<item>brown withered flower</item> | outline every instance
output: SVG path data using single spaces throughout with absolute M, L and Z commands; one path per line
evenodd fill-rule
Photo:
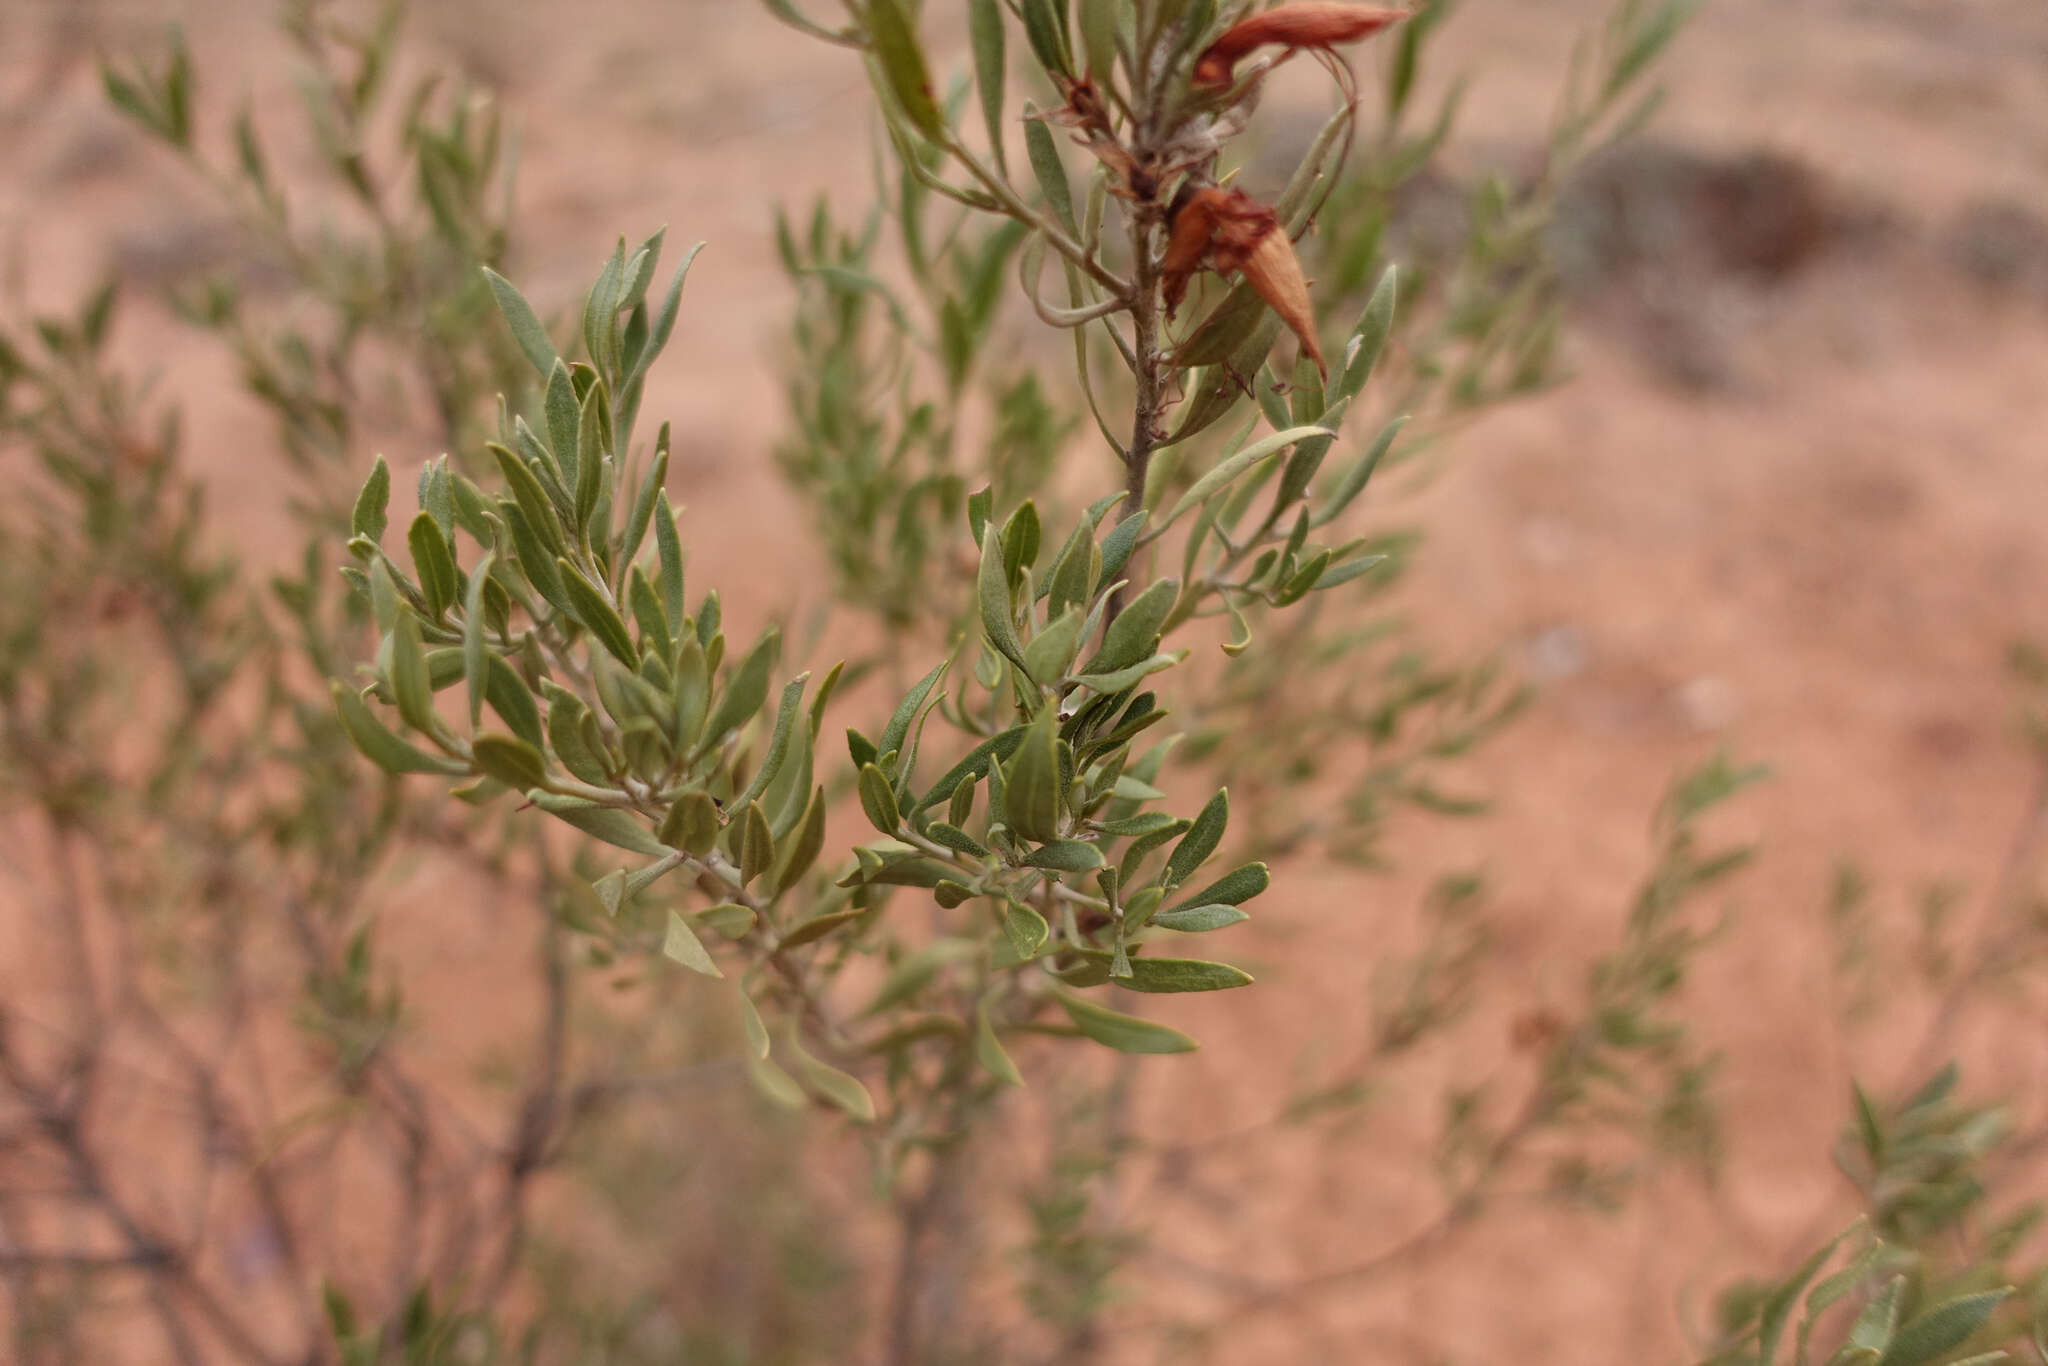
M 1249 17 L 1225 30 L 1199 56 L 1191 77 L 1196 85 L 1212 87 L 1228 85 L 1233 78 L 1236 61 L 1259 47 L 1278 44 L 1292 50 L 1307 48 L 1325 49 L 1360 40 L 1410 16 L 1410 11 L 1350 4 L 1332 0 L 1299 0 Z
M 1239 190 L 1205 186 L 1178 195 L 1162 266 L 1162 286 L 1169 317 L 1178 308 L 1192 274 L 1205 265 L 1223 274 L 1238 272 L 1299 339 L 1302 351 L 1326 377 L 1327 369 L 1316 334 L 1314 315 L 1304 274 L 1288 234 L 1280 226 L 1276 212 Z

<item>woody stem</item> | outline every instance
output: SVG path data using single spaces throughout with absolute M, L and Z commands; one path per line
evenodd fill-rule
M 1122 516 L 1141 508 L 1150 461 L 1157 443 L 1165 386 L 1159 342 L 1159 304 L 1157 269 L 1153 257 L 1151 216 L 1141 213 L 1136 215 L 1131 227 L 1134 279 L 1131 313 L 1133 324 L 1132 348 L 1135 382 L 1133 429 L 1125 454 L 1127 499 Z

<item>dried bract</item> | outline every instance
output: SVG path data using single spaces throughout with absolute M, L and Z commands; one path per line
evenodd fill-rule
M 1287 233 L 1281 229 L 1276 211 L 1239 190 L 1208 186 L 1185 194 L 1174 215 L 1161 273 L 1164 297 L 1170 317 L 1184 296 L 1189 277 L 1205 265 L 1221 273 L 1239 272 L 1298 338 L 1305 353 L 1325 375 L 1328 371 L 1316 335 L 1314 314 L 1302 268 Z
M 1408 10 L 1353 5 L 1329 0 L 1303 0 L 1249 17 L 1224 31 L 1200 54 L 1191 77 L 1195 84 L 1214 87 L 1231 83 L 1236 60 L 1261 46 L 1278 45 L 1291 49 L 1314 48 L 1324 49 L 1360 40 L 1411 16 Z

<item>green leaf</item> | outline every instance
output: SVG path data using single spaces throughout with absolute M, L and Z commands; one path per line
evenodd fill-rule
M 1112 78 L 1117 55 L 1117 24 L 1123 0 L 1080 0 L 1079 19 L 1088 76 L 1100 86 L 1108 83 Z
M 691 970 L 709 977 L 718 978 L 724 976 L 686 919 L 673 909 L 668 912 L 667 927 L 663 945 L 663 955 Z
M 913 721 L 933 688 L 949 668 L 950 660 L 942 662 L 920 680 L 901 700 L 887 723 L 875 748 L 878 754 L 899 753 L 903 751 Z
M 408 605 L 399 609 L 395 626 L 391 634 L 390 683 L 398 713 L 414 729 L 431 736 L 439 734 L 439 720 L 433 709 L 433 688 L 422 644 L 418 620 Z
M 1222 838 L 1228 823 L 1228 795 L 1226 789 L 1218 792 L 1202 809 L 1188 833 L 1183 837 L 1168 859 L 1163 880 L 1169 888 L 1179 886 L 1212 854 Z
M 1129 668 L 1147 660 L 1158 644 L 1161 629 L 1179 596 L 1180 585 L 1177 579 L 1167 578 L 1154 583 L 1124 606 L 1105 631 L 1102 648 L 1082 671 L 1090 675 L 1108 673 Z
M 983 1000 L 976 1007 L 975 1052 L 977 1060 L 986 1071 L 1006 1085 L 1016 1087 L 1024 1086 L 1023 1080 L 1013 1061 L 1002 1047 L 991 1024 L 987 1001 Z
M 472 570 L 466 598 L 463 623 L 463 659 L 471 728 L 479 724 L 488 682 L 484 593 L 495 558 L 495 552 L 487 552 Z
M 873 1123 L 877 1115 L 871 1095 L 858 1079 L 815 1058 L 802 1048 L 794 1022 L 787 1027 L 784 1042 L 785 1052 L 793 1057 L 805 1083 L 820 1095 L 861 1124 Z
M 1779 1339 L 1800 1296 L 1846 1235 L 1846 1230 L 1829 1242 L 1796 1269 L 1791 1278 L 1774 1288 L 1759 1307 L 1759 1342 L 1761 1366 L 1771 1366 Z
M 544 758 L 534 746 L 516 737 L 485 732 L 474 737 L 471 747 L 476 766 L 485 773 L 517 791 L 540 786 L 547 782 Z
M 743 985 L 737 993 L 744 1040 L 746 1044 L 747 1055 L 753 1060 L 766 1060 L 770 1052 L 770 1037 L 758 1011 Z
M 1272 433 L 1223 460 L 1200 477 L 1177 501 L 1159 525 L 1166 526 L 1229 484 L 1257 464 L 1275 456 L 1294 443 L 1311 439 L 1328 438 L 1334 434 L 1328 429 L 1318 426 L 1299 426 Z
M 1193 933 L 1217 930 L 1247 920 L 1247 914 L 1235 906 L 1220 904 L 1200 904 L 1158 913 L 1152 916 L 1148 923 L 1180 932 Z
M 683 794 L 674 801 L 665 817 L 658 837 L 661 844 L 700 857 L 709 852 L 714 844 L 721 825 L 720 813 L 716 803 L 706 792 L 691 791 Z
M 867 26 L 878 61 L 899 104 L 915 126 L 933 141 L 941 141 L 945 130 L 944 118 L 932 93 L 927 67 L 913 25 L 902 0 L 871 0 L 867 8 Z
M 577 797 L 533 791 L 528 794 L 533 804 L 589 835 L 606 843 L 638 853 L 654 856 L 666 855 L 669 850 L 631 814 L 620 808 L 604 806 Z
M 574 482 L 575 520 L 587 544 L 602 545 L 608 537 L 608 528 L 595 525 L 601 495 L 605 490 L 605 458 L 609 453 L 610 406 L 603 381 L 599 381 L 586 393 L 580 410 L 577 447 L 579 453 Z
M 1104 539 L 1101 546 L 1102 562 L 1094 591 L 1100 593 L 1116 580 L 1133 552 L 1149 514 L 1140 508 L 1118 523 Z
M 374 542 L 380 540 L 387 525 L 387 510 L 391 484 L 388 466 L 383 456 L 379 455 L 358 495 L 351 514 L 351 535 L 364 537 Z
M 1064 27 L 1060 10 L 1064 9 L 1065 0 L 1021 0 L 1021 14 L 1027 36 L 1035 56 L 1048 73 L 1072 74 L 1071 61 L 1067 54 Z
M 976 79 L 992 151 L 999 169 L 1005 169 L 1004 109 L 1006 70 L 1006 27 L 999 0 L 968 0 L 968 22 Z
M 555 504 L 530 467 L 513 451 L 493 441 L 485 444 L 498 463 L 501 474 L 512 491 L 515 504 L 538 541 L 553 555 L 565 554 L 568 547 Z M 546 568 L 551 579 L 554 572 L 551 562 Z
M 1156 1055 L 1189 1052 L 1197 1047 L 1194 1040 L 1182 1032 L 1148 1020 L 1114 1011 L 1066 992 L 1056 992 L 1057 998 L 1077 1029 L 1087 1037 L 1119 1052 Z
M 1386 268 L 1364 308 L 1347 344 L 1343 372 L 1331 395 L 1332 402 L 1354 398 L 1363 388 L 1369 379 L 1392 328 L 1396 306 L 1398 275 L 1397 267 L 1390 264 Z
M 739 844 L 740 879 L 743 886 L 749 884 L 774 863 L 774 843 L 765 812 L 758 802 L 748 802 L 740 821 Z
M 751 801 L 763 794 L 778 775 L 789 752 L 789 740 L 795 728 L 809 674 L 805 672 L 786 684 L 778 704 L 777 713 L 769 744 L 762 761 L 745 790 L 734 799 L 736 804 Z
M 447 776 L 468 776 L 468 766 L 454 760 L 422 751 L 392 732 L 382 724 L 354 689 L 339 680 L 330 682 L 330 691 L 343 726 L 356 748 L 380 768 L 391 774 L 426 773 Z
M 567 559 L 558 557 L 556 564 L 564 588 L 578 621 L 616 658 L 630 670 L 638 665 L 638 656 L 623 618 L 601 592 Z
M 507 280 L 487 266 L 483 270 L 499 307 L 516 341 L 529 361 L 543 378 L 549 375 L 559 358 L 536 314 L 520 292 Z
M 438 621 L 455 602 L 458 594 L 458 571 L 446 539 L 434 518 L 424 510 L 418 513 L 408 529 L 407 540 L 426 604 L 429 619 Z
M 1235 906 L 1264 892 L 1270 881 L 1267 865 L 1260 861 L 1240 866 L 1200 891 L 1187 898 L 1173 909 L 1214 904 Z
M 798 924 L 781 938 L 779 948 L 786 949 L 800 947 L 821 939 L 842 927 L 860 920 L 867 912 L 859 907 L 820 914 Z
M 1321 526 L 1336 518 L 1362 493 L 1407 420 L 1406 415 L 1394 417 L 1383 426 L 1363 455 L 1347 471 L 1328 501 L 1312 517 L 1311 526 Z
M 954 851 L 978 858 L 988 858 L 991 852 L 963 830 L 947 822 L 936 821 L 927 826 L 925 833 L 932 840 Z
M 688 271 L 705 243 L 700 241 L 688 248 L 678 265 L 651 328 L 648 341 L 635 367 L 636 374 L 644 374 L 669 341 L 678 315 L 680 301 Z
M 893 788 L 888 778 L 876 765 L 870 763 L 862 766 L 858 776 L 858 794 L 864 812 L 872 825 L 882 834 L 895 836 L 900 824 L 900 813 Z
M 1922 1366 L 1961 1346 L 1983 1326 L 2002 1302 L 2015 1292 L 2011 1286 L 1996 1290 L 1953 1298 L 1920 1315 L 1903 1326 L 1892 1339 L 1879 1361 L 1879 1366 Z
M 1034 636 L 1025 649 L 1026 673 L 1050 688 L 1065 676 L 1078 647 L 1084 619 L 1079 607 L 1067 611 Z
M 1060 840 L 1045 844 L 1026 855 L 1022 861 L 1023 866 L 1067 872 L 1091 871 L 1105 866 L 1105 860 L 1100 850 L 1093 845 L 1078 841 Z
M 962 784 L 976 781 L 987 775 L 992 760 L 1007 759 L 1021 742 L 1030 727 L 1019 725 L 981 742 L 935 783 L 918 802 L 916 810 L 923 811 L 951 798 Z
M 1011 661 L 1028 677 L 1023 651 L 1012 620 L 1012 606 L 998 531 L 992 525 L 984 530 L 978 576 L 978 597 L 982 624 L 990 644 Z
M 1031 725 L 1004 768 L 1004 821 L 1020 838 L 1033 843 L 1044 843 L 1058 838 L 1063 782 L 1058 759 L 1056 717 L 1053 708 L 1047 705 Z
M 1130 989 L 1151 994 L 1171 994 L 1231 989 L 1248 985 L 1253 981 L 1250 975 L 1231 965 L 1197 960 L 1136 956 L 1128 959 L 1129 975 L 1117 975 L 1118 984 Z M 1101 963 L 1111 963 L 1113 954 L 1099 950 L 1080 950 L 1082 957 Z
M 1044 917 L 1034 909 L 1020 902 L 1009 901 L 1005 909 L 1003 927 L 1007 941 L 1020 961 L 1028 961 L 1035 957 L 1048 940 L 1051 930 Z
M 729 677 L 706 726 L 699 745 L 700 750 L 721 742 L 727 734 L 741 726 L 758 712 L 766 698 L 770 675 L 779 654 L 781 640 L 778 628 L 771 627 L 763 635 L 739 666 Z
M 808 1099 L 800 1086 L 782 1069 L 764 1055 L 758 1059 L 750 1059 L 748 1064 L 749 1078 L 766 1099 L 786 1109 L 794 1110 L 802 1108 Z
M 1062 226 L 1072 235 L 1079 235 L 1070 184 L 1053 135 L 1046 123 L 1027 106 L 1024 128 L 1029 160 L 1047 203 Z

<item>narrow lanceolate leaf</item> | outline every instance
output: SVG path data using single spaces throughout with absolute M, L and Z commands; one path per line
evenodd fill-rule
M 536 314 L 514 285 L 486 266 L 484 271 L 500 310 L 520 348 L 541 376 L 547 376 L 559 358 Z
M 804 1083 L 821 1096 L 860 1123 L 872 1123 L 877 1116 L 873 1100 L 863 1084 L 856 1078 L 815 1058 L 804 1049 L 792 1022 L 784 1036 L 784 1051 L 796 1064 Z
M 763 794 L 778 775 L 790 750 L 790 738 L 795 729 L 803 695 L 809 676 L 807 671 L 786 684 L 777 708 L 777 714 L 768 748 L 759 767 L 745 790 L 734 799 L 736 804 L 751 801 Z
M 933 689 L 949 667 L 950 660 L 942 662 L 910 689 L 899 703 L 886 725 L 875 748 L 878 755 L 903 751 L 914 719 Z
M 1297 426 L 1270 434 L 1223 460 L 1200 477 L 1173 506 L 1160 525 L 1168 525 L 1262 461 L 1275 456 L 1287 447 L 1303 440 L 1328 438 L 1334 435 L 1329 429 L 1318 426 Z
M 740 874 L 742 886 L 750 883 L 773 864 L 774 858 L 773 838 L 764 811 L 758 802 L 749 802 L 742 817 L 740 837 Z
M 989 643 L 1029 677 L 1024 661 L 1024 652 L 1013 622 L 1011 600 L 998 532 L 992 525 L 984 530 L 978 579 L 978 597 L 982 624 Z
M 1179 581 L 1169 578 L 1156 582 L 1128 603 L 1107 628 L 1101 649 L 1083 671 L 1090 674 L 1103 674 L 1125 669 L 1143 662 L 1152 654 L 1161 630 L 1179 595 Z
M 976 1016 L 975 1050 L 977 1060 L 984 1069 L 1006 1085 L 1022 1087 L 1023 1081 L 1020 1073 L 998 1039 L 988 1013 L 987 1002 L 977 1005 Z
M 1197 1046 L 1194 1040 L 1182 1032 L 1152 1021 L 1111 1010 L 1066 992 L 1058 992 L 1058 999 L 1076 1028 L 1085 1036 L 1117 1051 L 1135 1054 L 1169 1054 L 1193 1051 Z
M 771 895 L 779 895 L 793 886 L 810 870 L 822 850 L 825 828 L 825 800 L 823 786 L 816 786 L 797 824 L 789 837 L 779 842 L 781 846 L 768 890 Z
M 1780 1337 L 1800 1296 L 1846 1235 L 1846 1229 L 1809 1258 L 1786 1281 L 1775 1287 L 1762 1303 L 1759 1310 L 1759 1346 L 1761 1366 L 1770 1366 Z
M 655 499 L 654 527 L 661 573 L 662 600 L 671 637 L 680 636 L 685 615 L 685 579 L 683 558 L 674 515 L 665 490 L 658 490 Z
M 566 559 L 558 558 L 556 564 L 565 591 L 580 623 L 613 655 L 630 669 L 638 665 L 637 653 L 623 618 L 599 590 L 594 586 Z
M 1398 274 L 1395 265 L 1388 265 L 1363 310 L 1347 345 L 1342 375 L 1331 397 L 1332 402 L 1355 397 L 1369 380 L 1392 326 L 1396 307 Z
M 431 676 L 426 661 L 417 618 L 408 606 L 398 611 L 395 627 L 390 636 L 390 684 L 399 715 L 414 729 L 430 735 L 437 733 L 439 722 L 433 708 Z
M 480 722 L 488 681 L 484 593 L 495 558 L 495 552 L 487 552 L 472 570 L 465 605 L 463 627 L 463 652 L 464 672 L 472 729 Z M 531 694 L 527 704 L 531 706 Z
M 496 461 L 528 528 L 545 549 L 556 555 L 564 553 L 567 547 L 558 513 L 552 500 L 533 472 L 518 455 L 502 445 L 493 442 L 485 444 Z M 546 567 L 551 580 L 553 573 L 551 563 Z
M 1071 188 L 1054 136 L 1042 118 L 1030 117 L 1031 111 L 1027 110 L 1025 136 L 1030 163 L 1049 207 L 1071 235 L 1078 233 Z
M 1348 469 L 1329 499 L 1311 519 L 1311 526 L 1321 526 L 1335 519 L 1362 493 L 1407 420 L 1405 414 L 1394 418 L 1384 425 L 1362 456 Z
M 1026 732 L 1003 772 L 1005 783 L 1003 815 L 1007 824 L 1020 838 L 1037 844 L 1058 839 L 1063 781 L 1059 768 L 1056 721 L 1053 709 L 1047 705 Z
M 1078 841 L 1056 840 L 1029 852 L 1022 860 L 1023 866 L 1063 872 L 1082 872 L 1102 868 L 1106 862 L 1100 850 L 1093 845 Z
M 916 127 L 928 137 L 938 140 L 944 132 L 944 121 L 932 91 L 926 64 L 904 0 L 869 0 L 867 20 L 874 53 L 900 106 Z
M 385 771 L 392 774 L 425 773 L 447 776 L 467 776 L 469 767 L 457 761 L 420 750 L 386 728 L 352 687 L 336 679 L 330 685 L 330 691 L 344 728 L 359 751 Z
M 1034 54 L 1048 73 L 1072 74 L 1061 12 L 1066 0 L 1022 0 L 1021 11 L 1026 33 Z
M 670 851 L 630 813 L 618 808 L 602 806 L 580 798 L 533 791 L 528 794 L 533 804 L 589 835 L 606 843 L 638 853 L 654 856 L 665 855 Z
M 1240 866 L 1200 891 L 1185 899 L 1180 905 L 1188 907 L 1214 905 L 1236 906 L 1264 892 L 1268 887 L 1270 878 L 1266 863 L 1256 862 Z
M 663 946 L 664 955 L 691 970 L 710 977 L 718 978 L 724 976 L 686 919 L 675 910 L 670 910 Z
M 1248 915 L 1236 906 L 1217 904 L 1201 904 L 1159 913 L 1152 916 L 1149 923 L 1179 932 L 1190 933 L 1213 931 L 1247 920 Z
M 771 627 L 729 678 L 705 729 L 701 742 L 706 745 L 717 743 L 728 733 L 746 722 L 758 711 L 766 697 L 770 674 L 779 651 L 780 641 L 779 631 Z
M 1984 1326 L 1998 1306 L 2015 1292 L 2011 1286 L 1996 1290 L 1954 1298 L 1927 1311 L 1901 1327 L 1879 1359 L 1878 1366 L 1921 1366 L 1942 1357 L 1965 1342 Z
M 1249 974 L 1227 964 L 1195 960 L 1134 956 L 1127 961 L 1131 973 L 1117 976 L 1119 983 L 1127 988 L 1147 993 L 1166 994 L 1222 990 L 1245 986 L 1253 981 Z M 1105 963 L 1111 962 L 1113 954 L 1087 949 L 1083 956 Z
M 351 518 L 351 535 L 365 537 L 373 542 L 380 539 L 387 525 L 387 510 L 390 491 L 390 476 L 388 466 L 383 456 L 379 455 L 355 502 Z
M 858 794 L 862 807 L 870 822 L 877 830 L 886 835 L 896 835 L 900 822 L 900 814 L 893 789 L 888 779 L 876 765 L 869 763 L 861 768 L 858 778 Z
M 1006 27 L 999 0 L 968 0 L 968 21 L 977 84 L 992 151 L 1000 169 L 1006 166 L 1003 122 L 1006 70 Z
M 431 621 L 438 621 L 455 602 L 458 591 L 458 570 L 446 539 L 434 518 L 424 510 L 418 513 L 408 529 L 407 540 Z
M 1164 880 L 1169 887 L 1181 885 L 1213 853 L 1226 829 L 1228 818 L 1228 789 L 1218 792 L 1196 817 L 1194 824 L 1168 858 Z

